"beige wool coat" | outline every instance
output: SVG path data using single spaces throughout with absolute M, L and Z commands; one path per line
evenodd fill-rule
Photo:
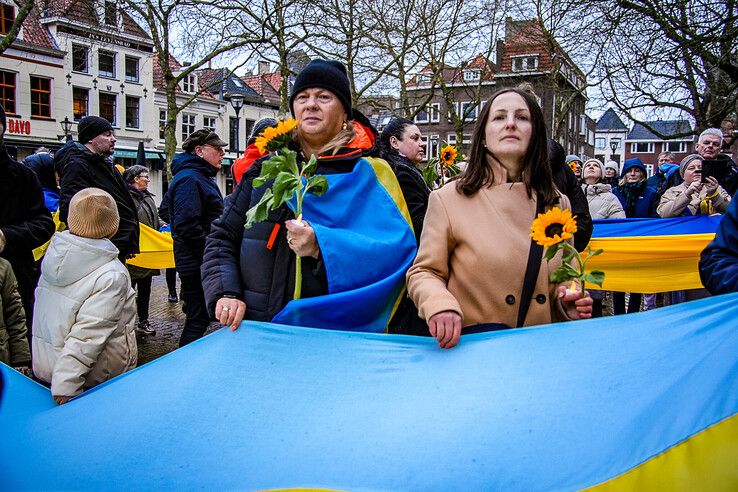
M 658 215 L 663 218 L 668 218 L 682 216 L 687 208 L 692 215 L 696 215 L 700 214 L 700 203 L 707 196 L 707 192 L 704 187 L 699 193 L 691 197 L 686 193 L 689 184 L 684 182 L 676 186 L 670 188 L 665 191 L 660 200 L 657 210 Z M 725 213 L 731 200 L 730 195 L 719 185 L 717 189 L 718 195 L 711 199 L 715 213 Z
M 523 183 L 506 183 L 506 171 L 497 165 L 494 169 L 496 184 L 482 189 L 471 197 L 457 191 L 453 182 L 431 194 L 417 256 L 407 275 L 408 293 L 418 308 L 420 316 L 427 321 L 435 314 L 449 310 L 459 313 L 463 319 L 463 326 L 497 322 L 512 326 L 516 325 L 528 254 L 531 245 L 530 228 L 536 214 L 536 197 L 529 198 Z M 549 273 L 561 264 L 560 254 L 549 263 L 543 258 L 524 326 L 528 326 L 548 323 L 567 319 L 555 292 L 557 286 L 549 282 Z M 562 195 L 560 208 L 570 208 L 570 202 Z

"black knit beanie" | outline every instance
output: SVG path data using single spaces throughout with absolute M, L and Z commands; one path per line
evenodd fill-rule
M 303 90 L 311 88 L 322 88 L 328 90 L 337 96 L 341 102 L 350 120 L 352 116 L 351 91 L 350 84 L 345 66 L 341 63 L 337 61 L 318 59 L 314 59 L 298 74 L 293 85 L 291 94 L 289 100 L 290 109 L 293 116 L 294 114 L 293 102 L 296 95 Z
M 88 143 L 91 140 L 105 132 L 113 130 L 113 128 L 110 122 L 103 118 L 98 116 L 85 116 L 80 121 L 78 125 L 78 139 L 79 143 L 84 144 Z

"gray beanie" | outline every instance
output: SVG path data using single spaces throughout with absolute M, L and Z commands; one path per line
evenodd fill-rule
M 584 162 L 584 163 L 582 167 L 582 171 L 583 171 L 587 164 L 591 162 L 592 162 L 596 163 L 599 167 L 601 174 L 600 179 L 604 178 L 605 176 L 605 167 L 603 163 L 598 159 L 594 158 L 591 158 Z
M 85 188 L 75 194 L 70 201 L 67 222 L 67 227 L 72 234 L 83 237 L 96 239 L 109 238 L 115 235 L 119 226 L 119 215 L 116 202 L 109 193 L 98 188 Z
M 619 174 L 619 166 L 617 162 L 612 160 L 610 160 L 604 165 L 605 169 L 612 169 L 616 171 L 616 174 Z
M 702 162 L 704 159 L 698 154 L 690 154 L 683 159 L 680 164 L 680 174 L 683 179 L 685 172 L 686 168 L 689 164 L 691 162 L 695 160 L 699 160 Z

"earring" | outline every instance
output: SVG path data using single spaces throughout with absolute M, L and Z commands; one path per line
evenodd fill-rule
M 344 121 L 342 126 L 342 130 L 344 130 L 344 132 L 347 128 L 347 123 L 348 122 Z

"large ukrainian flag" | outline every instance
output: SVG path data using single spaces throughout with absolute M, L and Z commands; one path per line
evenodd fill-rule
M 0 407 L 0 490 L 57 489 L 94 490 L 172 489 L 259 490 L 294 487 L 351 490 L 573 490 L 591 487 L 616 490 L 738 490 L 738 293 L 632 315 L 464 336 L 458 347 L 443 351 L 429 338 L 311 329 L 245 321 L 238 331 L 221 330 L 56 407 L 47 389 L 0 364 L 6 387 Z

